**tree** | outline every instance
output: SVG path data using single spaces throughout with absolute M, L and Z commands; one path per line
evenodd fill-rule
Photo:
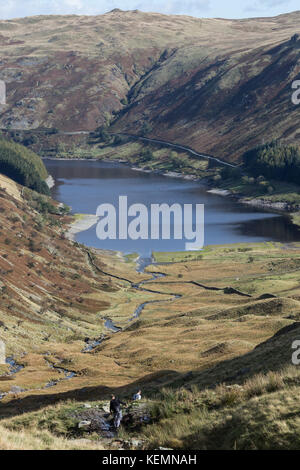
M 95 130 L 93 134 L 94 137 L 99 138 L 102 142 L 106 143 L 110 142 L 111 138 L 110 134 L 107 131 L 106 127 L 105 126 L 101 126 L 96 129 Z
M 243 160 L 245 166 L 255 177 L 256 175 L 258 181 L 264 180 L 269 178 L 289 182 L 299 183 L 300 173 L 300 152 L 297 147 L 290 145 L 285 145 L 277 141 L 276 141 L 259 146 L 244 153 Z
M 42 161 L 39 156 L 25 147 L 16 143 L 0 139 L 0 172 L 11 178 L 18 183 L 28 187 L 38 192 L 46 194 L 50 194 L 49 189 L 44 180 L 45 180 L 48 174 L 46 169 Z

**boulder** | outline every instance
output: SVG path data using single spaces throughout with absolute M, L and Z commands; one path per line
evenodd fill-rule
M 102 410 L 106 413 L 110 413 L 110 406 L 111 405 L 107 404 L 102 406 Z
M 85 420 L 81 421 L 78 424 L 78 428 L 81 429 L 88 429 L 90 427 L 91 423 L 91 421 Z

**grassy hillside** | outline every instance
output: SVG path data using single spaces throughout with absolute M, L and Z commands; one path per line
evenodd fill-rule
M 89 255 L 85 248 L 65 239 L 66 224 L 71 218 L 61 215 L 56 203 L 27 189 L 17 198 L 0 190 L 0 220 L 2 227 L 0 235 L 0 284 L 1 288 L 0 335 L 7 345 L 7 354 L 20 367 L 15 370 L 12 365 L 0 366 L 0 423 L 2 432 L 1 448 L 76 448 L 81 445 L 78 440 L 84 436 L 86 448 L 136 448 L 156 448 L 158 444 L 174 448 L 295 448 L 297 427 L 299 373 L 297 366 L 291 366 L 292 342 L 299 336 L 300 295 L 299 286 L 300 244 L 285 245 L 272 243 L 211 247 L 199 252 L 171 254 L 172 262 L 159 254 L 155 256 L 168 264 L 148 267 L 146 274 L 137 274 L 133 260 L 103 252 L 91 251 Z M 108 437 L 96 424 L 109 422 L 105 409 L 112 390 L 128 401 L 121 435 Z M 137 387 L 142 387 L 144 399 L 135 409 L 130 403 L 130 397 Z M 106 318 L 111 318 L 121 331 L 113 334 L 106 326 Z M 138 318 L 133 318 L 134 310 L 144 301 L 154 301 L 144 307 Z M 83 419 L 92 419 L 91 429 L 78 429 L 78 423 Z M 164 273 L 165 277 L 154 280 L 150 271 Z M 143 280 L 148 291 L 136 289 L 136 284 Z
M 170 16 L 153 13 L 115 10 L 106 14 L 92 17 L 84 16 L 46 16 L 0 21 L 1 58 L 0 77 L 7 85 L 7 106 L 0 115 L 0 126 L 13 129 L 56 128 L 67 131 L 93 130 L 99 126 L 113 124 L 113 130 L 124 130 L 134 133 L 143 133 L 192 146 L 197 150 L 232 160 L 238 160 L 243 152 L 273 138 L 280 138 L 291 144 L 298 141 L 298 109 L 291 101 L 291 82 L 299 76 L 298 55 L 300 42 L 291 38 L 298 30 L 299 12 L 272 18 L 259 18 L 244 20 L 207 19 L 184 16 Z

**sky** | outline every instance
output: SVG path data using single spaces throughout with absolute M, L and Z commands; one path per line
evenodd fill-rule
M 147 12 L 151 11 L 169 14 L 184 14 L 199 17 L 243 18 L 261 16 L 272 16 L 293 11 L 300 9 L 299 0 L 0 0 L 0 19 L 7 19 L 44 14 L 69 14 L 92 15 L 101 14 L 116 8 L 124 10 L 132 10 L 136 9 Z

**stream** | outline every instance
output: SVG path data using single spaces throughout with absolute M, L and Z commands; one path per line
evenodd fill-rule
M 157 272 L 148 272 L 153 275 L 150 279 L 144 280 L 138 283 L 134 283 L 126 279 L 122 279 L 130 283 L 133 288 L 141 291 L 171 296 L 171 298 L 160 300 L 152 300 L 141 303 L 135 310 L 132 316 L 128 321 L 131 322 L 138 318 L 147 305 L 162 302 L 171 302 L 181 297 L 181 295 L 167 293 L 156 291 L 142 287 L 142 286 L 155 280 L 167 276 L 163 273 Z M 77 376 L 75 372 L 61 367 L 57 364 L 51 363 L 45 354 L 44 358 L 50 368 L 57 370 L 57 371 L 64 376 L 60 379 L 52 380 L 38 390 L 42 390 L 50 388 L 55 386 L 62 381 L 71 379 Z M 9 371 L 7 376 L 11 376 L 21 371 L 25 366 L 16 362 L 16 361 L 12 356 L 6 357 L 6 363 L 9 364 Z M 87 343 L 86 347 L 80 352 L 87 353 L 92 351 L 104 341 L 108 337 L 104 334 L 98 338 L 93 340 L 86 340 Z M 146 267 L 154 263 L 154 259 L 140 257 L 137 262 L 137 272 L 144 273 Z M 104 320 L 104 324 L 105 328 L 115 334 L 121 332 L 122 328 L 117 326 L 112 319 L 105 317 Z M 0 393 L 0 402 L 6 395 L 15 393 L 35 391 L 39 389 L 24 389 L 20 387 L 14 387 L 8 392 Z M 87 252 L 89 261 L 95 269 L 102 272 L 94 262 L 88 251 Z M 104 273 L 111 277 L 112 275 L 108 273 Z
M 47 389 L 55 386 L 62 381 L 71 379 L 76 376 L 76 372 L 68 370 L 50 362 L 45 355 L 44 358 L 50 368 L 55 369 L 61 374 L 63 374 L 62 378 L 56 380 L 52 380 L 44 385 L 44 386 L 38 389 L 25 389 L 21 387 L 17 386 L 13 386 L 9 392 L 0 392 L 0 401 L 6 396 L 10 394 L 17 394 L 23 392 L 28 392 Z M 26 367 L 22 364 L 17 363 L 15 359 L 11 356 L 6 358 L 6 363 L 9 364 L 9 371 L 5 376 L 12 376 L 21 371 Z
M 135 320 L 139 317 L 146 306 L 152 304 L 164 302 L 171 302 L 181 298 L 181 295 L 174 293 L 168 293 L 145 288 L 144 285 L 152 282 L 159 278 L 167 277 L 165 273 L 159 272 L 146 272 L 153 276 L 149 279 L 134 283 L 132 281 L 112 275 L 101 270 L 95 263 L 89 251 L 87 250 L 88 259 L 93 268 L 105 275 L 129 282 L 134 289 L 145 292 L 154 293 L 162 295 L 166 295 L 170 298 L 159 300 L 152 300 L 141 303 L 135 310 L 133 314 L 127 322 L 131 322 Z M 140 256 L 137 261 L 137 272 L 144 273 L 147 266 L 155 263 L 154 257 L 144 257 Z M 88 345 L 81 352 L 91 352 L 104 341 L 107 337 L 105 334 L 100 337 L 88 342 Z M 114 333 L 118 333 L 122 331 L 122 328 L 117 326 L 111 319 L 106 317 L 105 319 L 104 327 Z

